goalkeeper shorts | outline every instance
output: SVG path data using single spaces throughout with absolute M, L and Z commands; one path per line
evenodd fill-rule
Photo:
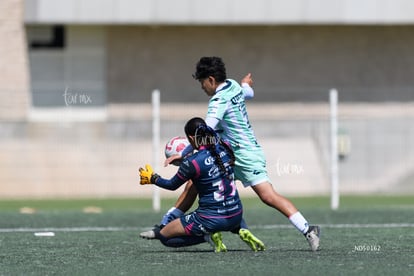
M 180 220 L 184 228 L 187 235 L 198 236 L 203 235 L 209 233 L 213 233 L 221 231 L 230 231 L 236 228 L 241 224 L 243 210 L 240 204 L 238 211 L 237 209 L 233 214 L 223 216 L 222 214 L 216 214 L 204 213 L 197 210 L 186 215 L 181 216 Z

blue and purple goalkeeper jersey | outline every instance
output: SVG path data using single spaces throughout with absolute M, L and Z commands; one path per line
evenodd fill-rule
M 218 153 L 220 155 L 224 165 L 228 171 L 228 175 L 224 175 L 214 161 L 214 158 L 207 148 L 200 148 L 200 150 L 192 155 L 185 158 L 182 162 L 177 173 L 170 179 L 158 178 L 155 184 L 160 187 L 171 190 L 175 190 L 187 181 L 191 179 L 198 192 L 199 200 L 199 206 L 195 212 L 203 216 L 225 218 L 242 213 L 242 205 L 235 185 L 233 169 L 230 165 L 231 158 L 222 145 L 215 145 Z

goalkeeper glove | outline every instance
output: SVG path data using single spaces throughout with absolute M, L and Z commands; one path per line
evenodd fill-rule
M 156 181 L 159 176 L 159 175 L 154 173 L 152 167 L 148 164 L 146 164 L 145 169 L 143 168 L 139 168 L 140 178 L 140 183 L 141 185 L 150 184 L 155 184 Z

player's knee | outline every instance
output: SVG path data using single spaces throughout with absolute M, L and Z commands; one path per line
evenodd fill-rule
M 177 247 L 177 245 L 171 241 L 173 240 L 168 238 L 167 238 L 161 234 L 159 233 L 157 236 L 157 237 L 164 246 L 171 247 Z

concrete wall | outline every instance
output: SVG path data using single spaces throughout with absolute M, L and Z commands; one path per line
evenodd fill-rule
M 222 56 L 227 66 L 228 76 L 240 80 L 248 71 L 253 73 L 256 92 L 255 101 L 263 102 L 298 101 L 302 102 L 326 101 L 329 88 L 335 87 L 340 90 L 340 101 L 414 101 L 414 26 L 241 26 L 194 27 L 166 26 L 151 27 L 129 26 L 109 26 L 107 30 L 108 75 L 107 80 L 108 98 L 111 103 L 149 102 L 151 90 L 157 88 L 164 92 L 161 100 L 169 102 L 182 102 L 207 101 L 204 93 L 200 90 L 199 83 L 195 81 L 191 77 L 198 59 L 205 55 Z
M 27 51 L 23 21 L 23 0 L 2 0 L 0 3 L 0 39 L 1 37 L 0 47 L 0 120 L 21 120 L 25 119 L 30 105 L 30 99 L 29 76 Z
M 207 5 L 205 1 L 183 0 L 60 0 L 26 0 L 26 22 L 36 23 L 115 24 L 251 24 L 359 24 L 405 24 L 414 22 L 414 3 L 409 0 L 293 0 L 288 1 L 280 0 L 210 0 Z
M 17 139 L 0 143 L 1 152 L 0 163 L 2 170 L 0 174 L 1 190 L 0 198 L 65 198 L 88 197 L 149 197 L 153 191 L 153 186 L 139 186 L 138 167 L 151 163 L 151 140 L 115 141 L 87 139 L 77 139 L 69 133 L 70 139 L 62 138 L 53 141 Z M 329 187 L 327 182 L 324 178 L 323 170 L 318 162 L 318 154 L 312 140 L 305 138 L 296 139 L 262 139 L 262 143 L 269 156 L 268 160 L 269 173 L 275 186 L 280 192 L 298 195 L 311 195 L 328 194 Z M 171 177 L 176 173 L 177 167 L 171 166 L 165 168 L 159 163 L 157 172 L 165 177 Z M 176 197 L 182 188 L 175 192 L 161 189 L 161 195 L 167 197 Z M 244 195 L 253 195 L 251 188 L 243 188 L 240 184 L 240 192 Z M 98 130 L 106 126 L 94 124 L 80 127 Z M 78 132 L 74 128 L 64 130 L 53 129 L 54 134 L 68 132 Z M 31 128 L 54 128 L 49 125 L 38 125 Z M 290 150 L 294 148 L 298 150 L 293 155 Z M 163 139 L 162 148 L 167 140 Z M 163 154 L 159 160 L 164 160 Z M 269 154 L 273 151 L 278 154 Z
M 0 198 L 12 198 L 47 197 L 51 198 L 74 197 L 112 197 L 116 196 L 139 197 L 149 197 L 153 187 L 139 187 L 137 168 L 147 163 L 153 164 L 151 137 L 151 105 L 121 105 L 119 110 L 110 112 L 119 115 L 105 122 L 65 122 L 58 119 L 54 122 L 37 122 L 0 124 Z M 414 168 L 414 104 L 368 104 L 364 105 L 344 104 L 339 105 L 339 128 L 350 136 L 351 146 L 349 154 L 339 165 L 341 194 L 413 194 Z M 249 117 L 259 142 L 263 147 L 266 155 L 268 172 L 274 186 L 281 193 L 287 195 L 329 195 L 330 148 L 329 131 L 329 109 L 327 104 L 255 104 L 251 101 L 248 105 Z M 162 105 L 161 110 L 161 149 L 172 136 L 183 135 L 183 125 L 191 116 L 204 116 L 207 107 L 205 103 L 188 105 Z M 157 172 L 164 176 L 172 176 L 176 167 L 165 168 L 159 163 Z M 161 195 L 175 197 L 177 193 L 163 190 Z M 252 195 L 251 189 L 240 188 L 243 195 Z M 161 151 L 159 160 L 164 160 Z
M 65 92 L 79 97 L 69 102 L 70 106 L 101 106 L 107 103 L 149 103 L 151 90 L 160 89 L 163 93 L 162 98 L 163 102 L 205 102 L 206 98 L 198 83 L 191 77 L 198 59 L 204 55 L 217 55 L 222 57 L 226 63 L 229 77 L 239 80 L 248 72 L 253 72 L 256 92 L 255 102 L 305 102 L 326 101 L 328 89 L 335 87 L 341 91 L 340 100 L 353 102 L 366 101 L 413 101 L 414 76 L 414 26 L 301 26 L 199 27 L 165 26 L 161 27 L 117 26 L 85 26 L 67 25 L 66 30 L 67 42 L 64 49 L 31 49 L 29 53 L 30 61 L 33 105 L 37 107 L 66 106 Z M 29 42 L 34 31 L 42 26 L 28 26 Z M 87 103 L 81 101 L 81 96 L 91 98 Z
M 64 45 L 58 48 L 36 47 L 31 47 L 29 53 L 33 106 L 36 107 L 86 107 L 101 106 L 106 104 L 106 33 L 104 27 L 100 26 L 66 26 L 64 29 Z M 45 39 L 41 37 L 51 32 L 53 27 L 52 25 L 32 25 L 27 27 L 28 39 L 29 45 Z

